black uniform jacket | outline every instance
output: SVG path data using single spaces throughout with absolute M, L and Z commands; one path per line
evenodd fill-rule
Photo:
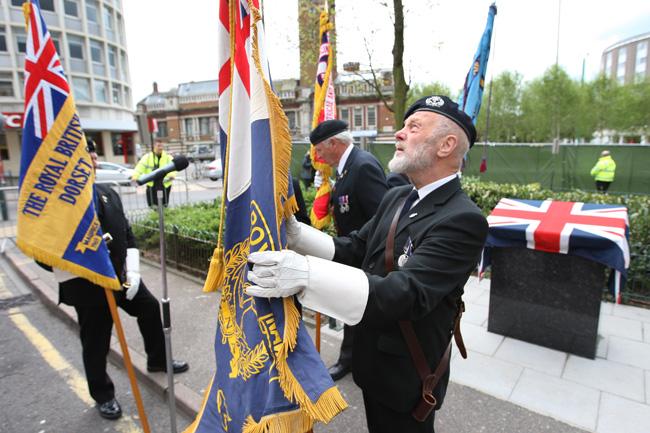
M 375 213 L 384 195 L 388 189 L 384 172 L 380 163 L 373 155 L 354 146 L 345 163 L 342 173 L 339 173 L 331 198 L 331 202 L 338 235 L 345 235 L 362 227 Z
M 113 239 L 108 245 L 111 261 L 121 282 L 125 281 L 125 264 L 127 248 L 136 248 L 135 239 L 123 209 L 122 203 L 119 196 L 109 185 L 95 184 L 95 202 L 96 210 L 103 234 L 109 232 Z M 103 288 L 81 278 L 74 278 L 60 284 L 60 302 L 70 305 L 83 306 L 101 306 L 107 303 Z M 123 292 L 116 292 L 116 296 L 122 296 Z
M 413 189 L 410 185 L 389 190 L 372 220 L 348 237 L 335 238 L 335 261 L 362 268 L 369 276 L 369 297 L 362 321 L 357 325 L 353 355 L 353 378 L 362 389 L 396 411 L 407 413 L 414 408 L 421 395 L 421 382 L 399 327 L 398 320 L 411 320 L 432 372 L 436 368 L 450 340 L 459 299 L 470 274 L 476 267 L 488 232 L 487 221 L 478 208 L 461 190 L 460 181 L 456 178 L 435 190 L 415 205 L 397 225 L 393 255 L 395 271 L 385 275 L 384 254 L 389 227 L 400 201 Z M 440 408 L 445 395 L 448 379 L 448 370 L 434 391 Z M 410 246 L 409 257 L 402 267 L 398 267 L 398 259 Z

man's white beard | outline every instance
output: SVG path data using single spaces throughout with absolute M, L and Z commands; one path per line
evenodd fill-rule
M 430 146 L 429 144 L 423 144 L 417 146 L 412 157 L 403 152 L 399 155 L 395 154 L 388 164 L 389 170 L 394 173 L 406 174 L 410 172 L 415 172 L 430 167 L 432 163 L 431 157 L 427 155 L 427 151 Z

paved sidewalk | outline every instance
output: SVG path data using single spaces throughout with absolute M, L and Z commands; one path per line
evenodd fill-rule
M 470 353 L 467 360 L 454 356 L 451 369 L 452 378 L 445 404 L 436 416 L 436 431 L 440 433 L 507 432 L 529 432 L 578 433 L 582 431 L 620 433 L 650 432 L 650 310 L 610 304 L 602 304 L 599 333 L 601 337 L 596 360 L 589 360 L 486 332 L 489 297 L 489 279 L 482 282 L 471 279 L 466 288 L 467 311 L 463 318 L 463 334 Z M 200 291 L 203 282 L 170 271 L 167 277 L 172 316 L 172 342 L 174 358 L 190 361 L 190 371 L 176 376 L 175 392 L 178 409 L 193 417 L 200 405 L 203 393 L 215 370 L 213 347 L 215 335 L 218 294 L 205 294 Z M 8 244 L 5 256 L 33 291 L 58 315 L 72 326 L 76 326 L 76 317 L 73 309 L 63 305 L 57 306 L 58 292 L 52 274 L 44 271 L 19 252 L 13 244 Z M 328 425 L 317 425 L 314 431 L 325 433 L 366 432 L 361 394 L 349 375 L 337 383 L 350 407 Z M 142 382 L 164 392 L 167 386 L 166 377 L 163 373 L 147 374 L 142 342 L 136 323 L 120 310 L 132 360 Z M 323 327 L 321 349 L 324 363 L 329 366 L 337 357 L 342 333 Z M 155 297 L 161 298 L 161 276 L 158 267 L 142 264 L 143 280 Z M 120 347 L 115 340 L 112 344 L 111 357 L 116 364 L 121 363 Z M 128 390 L 117 390 L 124 395 Z

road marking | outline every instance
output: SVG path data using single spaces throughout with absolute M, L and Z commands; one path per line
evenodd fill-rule
M 20 331 L 23 333 L 28 340 L 38 351 L 43 359 L 65 380 L 69 387 L 77 396 L 81 400 L 90 407 L 95 407 L 95 402 L 88 394 L 86 381 L 84 377 L 75 367 L 68 363 L 65 359 L 47 339 L 30 322 L 24 314 L 17 308 L 8 309 L 9 317 Z M 125 433 L 138 433 L 142 431 L 130 416 L 123 415 L 115 424 L 115 429 L 120 432 Z

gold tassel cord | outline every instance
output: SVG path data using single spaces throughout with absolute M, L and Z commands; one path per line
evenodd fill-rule
M 225 265 L 224 260 L 223 237 L 223 230 L 225 223 L 225 218 L 229 169 L 229 160 L 231 133 L 233 95 L 231 91 L 229 101 L 229 115 L 227 127 L 227 139 L 225 155 L 223 179 L 222 197 L 220 205 L 220 218 L 217 241 L 217 246 L 214 250 L 211 258 L 207 276 L 202 291 L 205 292 L 213 292 L 223 285 Z M 230 37 L 230 55 L 229 60 L 230 72 L 230 76 L 233 77 L 234 71 L 234 61 L 233 63 L 235 43 L 234 36 L 231 32 Z M 230 29 L 235 28 L 235 4 L 231 1 L 229 13 Z

